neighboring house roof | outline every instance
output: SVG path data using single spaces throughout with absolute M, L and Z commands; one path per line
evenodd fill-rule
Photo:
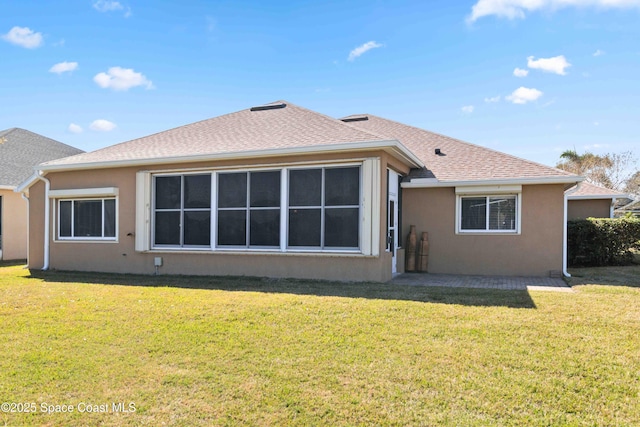
M 566 191 L 568 199 L 572 200 L 585 199 L 611 199 L 630 198 L 628 194 L 607 188 L 602 187 L 586 182 L 581 182 L 577 189 L 575 186 Z
M 640 200 L 634 200 L 629 203 L 625 205 L 615 209 L 615 212 L 620 213 L 631 212 L 636 213 L 640 213 Z
M 346 125 L 340 121 L 307 109 L 282 101 L 272 103 L 201 121 L 65 159 L 48 162 L 42 165 L 42 169 L 79 168 L 89 168 L 93 165 L 112 166 L 119 164 L 149 164 L 172 161 L 193 161 L 214 159 L 232 155 L 239 157 L 278 155 L 308 149 L 326 150 L 339 149 L 363 149 L 369 146 L 396 146 L 401 151 L 406 151 L 398 142 Z M 418 159 L 414 158 L 413 162 L 419 165 Z M 412 153 L 406 152 L 411 157 Z
M 530 180 L 557 180 L 561 182 L 579 182 L 581 178 L 573 174 L 504 153 L 387 119 L 368 114 L 350 116 L 340 119 L 357 128 L 399 140 L 405 146 L 422 160 L 427 168 L 413 170 L 407 179 L 413 182 L 420 180 L 436 180 L 440 182 L 519 180 L 523 182 Z
M 0 186 L 13 188 L 34 174 L 34 167 L 45 161 L 75 155 L 83 151 L 57 141 L 21 128 L 12 128 L 0 131 Z
M 469 182 L 473 185 L 479 183 L 566 183 L 573 184 L 583 179 L 576 175 L 483 147 L 375 116 L 353 116 L 337 119 L 282 101 L 236 112 L 194 123 L 83 154 L 42 164 L 39 169 L 50 170 L 92 169 L 102 167 L 204 161 L 229 158 L 266 157 L 287 154 L 383 149 L 404 160 L 412 169 L 409 177 L 411 186 L 416 182 L 449 186 Z M 441 154 L 434 154 L 437 148 Z

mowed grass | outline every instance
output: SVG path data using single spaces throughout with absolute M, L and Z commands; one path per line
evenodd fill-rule
M 640 418 L 640 288 L 629 286 L 577 286 L 574 293 L 458 289 L 245 278 L 138 276 L 27 271 L 22 265 L 0 265 L 0 401 L 37 404 L 36 413 L 0 413 L 0 425 L 150 425 L 208 426 L 213 425 L 350 425 L 461 425 L 468 426 L 515 425 L 637 425 Z M 73 413 L 43 413 L 42 405 L 74 405 Z M 135 404 L 135 413 L 114 413 L 112 403 Z M 78 412 L 87 405 L 106 405 L 107 413 Z

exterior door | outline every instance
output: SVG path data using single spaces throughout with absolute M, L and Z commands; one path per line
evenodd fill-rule
M 387 222 L 387 251 L 392 253 L 392 274 L 397 274 L 397 260 L 398 238 L 399 233 L 398 226 L 398 188 L 399 178 L 398 174 L 391 170 L 388 170 L 388 199 Z

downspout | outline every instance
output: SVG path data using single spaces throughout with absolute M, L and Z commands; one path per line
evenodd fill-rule
M 568 216 L 568 196 L 572 194 L 578 190 L 581 186 L 581 182 L 578 182 L 574 189 L 565 191 L 564 195 L 563 224 L 563 251 L 562 272 L 564 276 L 568 278 L 572 276 L 567 272 L 568 244 L 567 237 L 568 232 L 567 228 Z
M 29 255 L 30 235 L 29 231 L 30 223 L 30 214 L 29 216 L 30 208 L 30 203 L 29 199 L 23 191 L 21 194 L 22 199 L 24 199 L 27 204 L 27 268 L 29 264 Z
M 49 269 L 50 247 L 50 233 L 49 229 L 50 223 L 50 204 L 49 197 L 50 185 L 50 181 L 43 175 L 42 171 L 38 171 L 37 178 L 41 180 L 45 183 L 45 205 L 44 214 L 45 218 L 44 231 L 44 257 L 42 270 L 45 271 Z

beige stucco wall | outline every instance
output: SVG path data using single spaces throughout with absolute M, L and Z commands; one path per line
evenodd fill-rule
M 547 276 L 551 270 L 562 270 L 563 210 L 563 193 L 564 189 L 562 185 L 529 185 L 522 188 L 522 210 L 521 235 L 499 235 L 455 234 L 455 209 L 456 197 L 454 188 L 412 189 L 403 189 L 403 235 L 406 239 L 410 225 L 416 225 L 419 237 L 422 231 L 428 231 L 430 247 L 428 271 L 432 273 L 499 275 L 524 275 Z
M 385 152 L 355 153 L 349 156 L 337 155 L 284 157 L 271 159 L 267 162 L 263 159 L 215 162 L 182 165 L 178 164 L 153 167 L 135 167 L 86 171 L 47 173 L 52 190 L 86 188 L 115 187 L 119 188 L 118 207 L 118 242 L 68 242 L 55 241 L 52 237 L 55 231 L 53 214 L 51 218 L 50 239 L 50 269 L 149 274 L 154 272 L 154 257 L 161 256 L 164 264 L 160 269 L 161 274 L 216 275 L 236 275 L 322 279 L 353 281 L 388 281 L 391 277 L 391 254 L 385 251 L 386 219 L 386 167 L 390 166 L 402 173 L 408 172 L 407 166 L 391 158 Z M 152 251 L 145 253 L 135 252 L 134 239 L 135 227 L 136 173 L 141 170 L 152 171 L 192 168 L 216 168 L 230 166 L 248 167 L 273 163 L 285 164 L 295 162 L 317 161 L 328 162 L 349 158 L 361 159 L 367 157 L 377 157 L 381 159 L 380 220 L 380 256 L 314 254 L 222 252 L 182 252 Z M 30 198 L 37 200 L 32 206 L 30 218 L 32 230 L 31 246 L 29 264 L 30 268 L 41 268 L 44 262 L 42 233 L 44 228 L 44 187 L 41 182 L 30 188 Z
M 611 214 L 611 199 L 589 199 L 583 200 L 577 199 L 579 200 L 568 200 L 568 219 L 584 219 L 589 217 L 600 218 L 609 218 Z
M 2 198 L 2 259 L 5 260 L 18 260 L 27 258 L 27 204 L 21 195 L 10 190 L 0 190 L 0 195 Z

